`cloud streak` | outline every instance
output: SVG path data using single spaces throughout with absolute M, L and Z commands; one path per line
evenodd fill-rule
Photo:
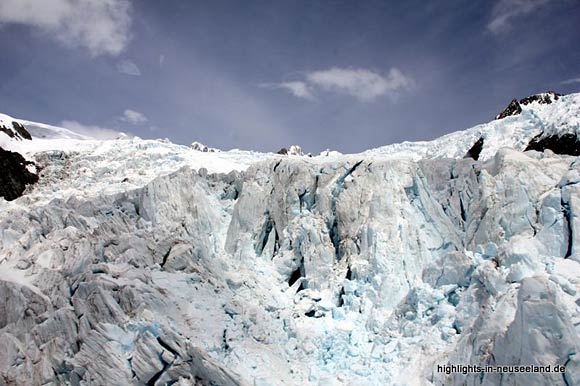
M 126 60 L 119 62 L 117 65 L 117 71 L 122 74 L 133 76 L 140 76 L 141 72 L 139 68 L 135 63 L 130 60 Z
M 382 74 L 378 72 L 361 68 L 357 69 L 333 67 L 329 69 L 306 73 L 304 81 L 296 81 L 277 83 L 269 83 L 263 84 L 260 86 L 275 89 L 285 89 L 295 96 L 301 98 L 311 100 L 316 99 L 314 95 L 314 90 L 341 94 L 350 96 L 355 98 L 362 102 L 369 102 L 379 97 L 386 95 L 395 96 L 402 92 L 407 91 L 413 88 L 415 84 L 413 79 L 405 75 L 398 68 L 391 68 L 387 74 Z
M 562 81 L 561 84 L 565 85 L 567 84 L 571 84 L 580 83 L 580 77 L 576 77 L 578 78 L 573 78 Z
M 512 29 L 512 23 L 517 19 L 537 11 L 549 3 L 551 0 L 499 0 L 494 6 L 492 10 L 491 19 L 487 25 L 487 29 L 491 32 L 497 35 L 507 32 Z
M 143 114 L 139 112 L 130 109 L 126 109 L 123 114 L 121 118 L 121 120 L 129 123 L 134 125 L 141 124 L 148 122 L 148 118 Z
M 371 101 L 381 96 L 388 94 L 395 94 L 412 88 L 414 84 L 413 80 L 405 75 L 398 69 L 392 68 L 387 75 L 382 75 L 376 72 L 365 69 L 344 69 L 335 67 L 327 70 L 311 72 L 307 76 L 308 81 L 326 91 L 332 91 L 349 95 L 363 102 Z
M 0 5 L 0 23 L 14 23 L 27 25 L 47 33 L 53 38 L 65 45 L 75 47 L 85 47 L 93 56 L 106 55 L 117 55 L 124 50 L 130 39 L 131 13 L 131 5 L 129 0 L 1 0 Z
M 60 126 L 77 133 L 83 135 L 97 139 L 102 140 L 115 139 L 123 136 L 123 134 L 119 132 L 114 130 L 93 125 L 87 125 L 80 123 L 76 121 L 70 121 L 66 120 L 61 122 Z
M 259 86 L 272 89 L 284 89 L 288 91 L 296 97 L 311 100 L 315 99 L 310 89 L 309 85 L 302 81 L 289 81 L 291 82 L 273 83 L 264 83 Z

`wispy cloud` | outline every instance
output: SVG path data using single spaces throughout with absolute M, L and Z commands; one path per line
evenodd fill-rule
M 60 126 L 70 130 L 79 134 L 85 135 L 97 139 L 104 140 L 111 139 L 115 139 L 123 136 L 123 134 L 119 132 L 114 130 L 93 125 L 87 125 L 80 123 L 76 121 L 70 121 L 66 120 L 61 122 Z
M 403 91 L 408 90 L 413 87 L 414 83 L 412 79 L 404 75 L 400 70 L 393 68 L 385 75 L 366 69 L 345 69 L 336 67 L 327 70 L 311 72 L 307 76 L 307 80 L 311 83 L 327 91 L 334 91 L 350 95 L 362 101 L 370 101 L 378 97 L 389 93 L 394 94 Z
M 494 6 L 491 13 L 491 19 L 487 25 L 487 29 L 494 34 L 500 34 L 508 31 L 512 28 L 512 24 L 515 20 L 530 14 L 539 10 L 544 6 L 548 4 L 552 0 L 499 0 Z
M 135 125 L 144 123 L 148 122 L 148 118 L 143 114 L 139 112 L 130 109 L 126 109 L 123 114 L 121 118 L 121 120 L 129 123 Z
M 368 102 L 385 95 L 395 96 L 404 91 L 412 89 L 415 84 L 414 80 L 396 68 L 391 68 L 387 74 L 382 74 L 378 72 L 366 69 L 356 69 L 332 67 L 334 68 L 306 73 L 304 81 L 296 81 L 277 83 L 269 83 L 261 84 L 262 87 L 266 87 L 274 89 L 284 89 L 290 92 L 297 97 L 310 100 L 315 100 L 314 91 L 335 92 L 351 96 L 363 102 Z
M 576 77 L 578 78 L 573 78 L 565 80 L 559 83 L 564 84 L 569 84 L 580 83 L 580 77 Z
M 16 23 L 28 25 L 46 32 L 65 45 L 87 48 L 93 56 L 104 55 L 117 55 L 123 51 L 130 39 L 131 13 L 131 4 L 128 0 L 0 0 L 0 23 Z
M 296 97 L 305 99 L 309 100 L 313 100 L 314 98 L 309 86 L 305 82 L 301 81 L 289 81 L 291 82 L 273 83 L 264 83 L 259 86 L 274 89 L 284 89 L 288 91 Z
M 124 74 L 134 76 L 140 76 L 141 72 L 139 68 L 133 61 L 129 60 L 123 60 L 117 64 L 117 68 L 118 72 Z

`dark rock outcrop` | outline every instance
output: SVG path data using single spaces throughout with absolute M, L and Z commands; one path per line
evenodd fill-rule
M 32 136 L 31 135 L 21 123 L 14 121 L 12 123 L 14 131 L 16 131 L 17 134 L 24 139 L 31 140 L 32 140 Z
M 9 201 L 16 199 L 22 195 L 27 185 L 36 183 L 39 180 L 37 175 L 28 170 L 28 165 L 35 165 L 31 162 L 26 160 L 18 153 L 4 150 L 0 146 L 0 197 L 2 197 Z
M 483 137 L 480 137 L 473 145 L 468 151 L 464 157 L 465 158 L 471 158 L 475 160 L 478 160 L 480 154 L 483 148 L 484 142 L 484 141 Z
M 563 95 L 552 91 L 548 91 L 550 92 L 536 94 L 522 99 L 518 102 L 522 105 L 526 105 L 535 102 L 542 104 L 550 104 L 554 101 L 558 100 L 562 96 Z
M 558 98 L 563 95 L 549 90 L 549 92 L 537 94 L 524 98 L 518 101 L 517 99 L 513 99 L 505 109 L 499 114 L 494 119 L 502 119 L 506 117 L 520 114 L 522 111 L 521 105 L 525 105 L 524 106 L 534 102 L 537 102 L 541 104 L 550 104 L 554 101 L 558 100 Z
M 519 115 L 522 111 L 522 109 L 517 99 L 513 99 L 509 104 L 500 114 L 496 116 L 496 119 L 502 119 L 509 116 Z
M 0 132 L 1 132 L 7 135 L 11 138 L 14 138 L 16 134 L 15 132 L 3 125 L 0 125 Z
M 301 156 L 305 155 L 301 147 L 297 145 L 292 145 L 288 148 L 284 147 L 277 151 L 277 154 L 284 155 L 288 155 Z
M 31 140 L 32 136 L 21 123 L 14 121 L 12 123 L 12 128 L 8 127 L 5 125 L 0 125 L 0 132 L 1 132 L 7 135 L 11 138 L 20 139 L 18 140 L 24 139 Z
M 199 142 L 194 142 L 190 145 L 193 150 L 194 150 L 202 152 L 218 152 L 221 150 L 213 148 L 212 148 L 205 145 Z
M 562 154 L 576 156 L 580 156 L 580 140 L 576 134 L 570 133 L 559 135 L 546 135 L 542 132 L 531 140 L 525 150 L 525 151 L 534 150 L 542 152 L 547 149 L 552 151 L 557 154 Z

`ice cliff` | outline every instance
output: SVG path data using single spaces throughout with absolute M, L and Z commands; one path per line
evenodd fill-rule
M 240 151 L 204 152 L 162 141 L 134 138 L 100 141 L 37 124 L 28 143 L 0 133 L 0 146 L 37 165 L 39 180 L 14 201 L 0 201 L 0 385 L 428 385 L 580 385 L 580 164 L 567 138 L 576 139 L 580 131 L 580 94 L 572 94 L 545 104 L 537 100 L 520 105 L 522 112 L 428 142 L 398 144 L 346 156 L 332 151 L 316 157 Z M 448 374 L 437 372 L 437 364 L 517 365 L 564 365 L 566 374 Z

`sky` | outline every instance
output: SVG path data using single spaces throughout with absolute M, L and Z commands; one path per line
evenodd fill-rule
M 238 148 L 272 152 L 296 143 L 308 152 L 316 153 L 328 149 L 349 153 L 403 141 L 426 140 L 492 120 L 512 99 L 550 90 L 566 94 L 580 91 L 580 0 L 504 0 L 482 1 L 446 0 L 429 1 L 331 0 L 215 0 L 209 1 L 163 0 L 0 0 L 0 111 L 19 118 L 67 127 L 79 131 L 105 135 L 114 129 L 146 138 L 167 138 L 183 145 L 196 141 L 222 149 Z

